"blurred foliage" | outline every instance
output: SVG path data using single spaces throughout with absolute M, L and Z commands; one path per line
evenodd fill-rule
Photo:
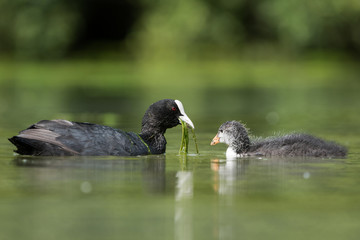
M 44 59 L 60 58 L 82 54 L 89 57 L 89 49 L 97 54 L 108 52 L 117 56 L 136 57 L 148 59 L 169 58 L 185 59 L 194 57 L 201 58 L 212 56 L 227 56 L 231 54 L 237 56 L 256 48 L 261 52 L 270 52 L 273 56 L 279 51 L 292 54 L 302 54 L 311 51 L 334 51 L 356 56 L 360 54 L 360 32 L 358 28 L 360 21 L 360 2 L 356 0 L 301 0 L 260 0 L 256 1 L 246 0 L 176 0 L 172 1 L 162 0 L 151 1 L 146 0 L 18 0 L 0 0 L 0 53 L 4 56 L 12 56 L 17 58 Z
M 0 47 L 2 52 L 11 53 L 17 57 L 24 58 L 50 58 L 61 57 L 68 51 L 71 44 L 76 36 L 76 32 L 81 21 L 81 16 L 77 15 L 76 8 L 73 8 L 70 1 L 48 0 L 36 0 L 32 1 L 22 0 L 0 0 Z

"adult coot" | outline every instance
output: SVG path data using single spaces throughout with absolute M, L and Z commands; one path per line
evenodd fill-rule
M 234 121 L 228 121 L 220 126 L 217 134 L 212 140 L 211 145 L 216 145 L 218 142 L 228 144 L 228 148 L 226 152 L 226 157 L 231 158 L 245 156 L 302 156 L 325 157 L 342 157 L 346 156 L 347 151 L 345 147 L 335 144 L 337 143 L 325 141 L 319 138 L 306 134 L 299 133 L 286 135 L 278 137 L 258 138 L 251 142 L 248 135 L 247 129 L 240 122 Z
M 54 155 L 115 155 L 126 156 L 156 154 L 161 154 L 165 152 L 166 146 L 166 140 L 164 136 L 166 129 L 174 127 L 180 124 L 180 118 L 194 129 L 194 125 L 185 113 L 182 103 L 179 100 L 165 99 L 154 103 L 147 109 L 142 120 L 142 128 L 140 134 L 124 131 L 106 126 L 88 123 L 73 122 L 65 120 L 44 120 L 32 125 L 15 136 L 8 140 L 18 148 L 15 152 L 25 155 L 49 156 Z

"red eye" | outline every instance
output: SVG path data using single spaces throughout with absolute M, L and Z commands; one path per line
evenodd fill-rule
M 172 109 L 172 111 L 176 111 L 176 107 L 172 107 L 171 111 Z

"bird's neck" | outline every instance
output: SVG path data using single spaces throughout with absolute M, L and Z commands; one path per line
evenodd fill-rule
M 166 143 L 167 143 L 164 135 L 165 131 L 157 131 L 149 129 L 144 129 L 144 127 L 139 135 L 141 135 L 140 136 L 148 146 L 149 147 L 152 154 L 160 154 L 165 153 L 166 147 Z
M 229 159 L 233 158 L 240 157 L 239 153 L 238 155 L 236 151 L 233 147 L 231 147 L 229 146 L 226 151 L 226 158 Z
M 244 136 L 240 138 L 238 138 L 235 142 L 234 140 L 233 144 L 229 145 L 229 149 L 230 148 L 238 154 L 243 154 L 249 151 L 250 147 L 250 138 L 249 140 L 248 136 Z

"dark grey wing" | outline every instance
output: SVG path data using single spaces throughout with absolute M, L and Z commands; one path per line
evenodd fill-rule
M 307 156 L 322 157 L 341 156 L 345 156 L 347 152 L 346 148 L 337 144 L 333 142 L 326 141 L 322 139 L 315 137 L 311 135 L 299 133 L 300 134 L 295 133 L 277 137 L 271 137 L 256 141 L 252 145 L 250 150 L 254 155 L 258 153 L 267 156 Z
M 64 120 L 56 120 L 52 121 L 44 120 L 32 125 L 28 128 L 22 131 L 16 136 L 9 139 L 10 142 L 14 144 L 17 148 L 16 152 L 23 155 L 42 155 L 46 156 L 53 155 L 79 155 L 78 152 L 65 145 L 57 140 L 60 135 L 52 130 L 55 128 L 59 128 L 59 126 L 65 127 L 72 125 L 72 123 L 68 121 Z
M 133 133 L 128 133 L 109 127 L 95 124 L 71 122 L 66 120 L 43 120 L 31 126 L 13 138 L 9 139 L 17 148 L 17 152 L 21 154 L 32 155 L 121 155 L 123 156 L 148 154 L 147 146 L 142 142 L 139 136 Z
M 67 146 L 71 146 L 72 149 L 80 153 L 80 155 L 110 155 L 125 156 L 144 155 L 149 154 L 148 148 L 137 134 L 126 132 L 120 130 L 105 126 L 95 124 L 83 123 L 74 123 L 74 127 L 69 128 L 66 133 L 62 133 L 60 137 L 57 138 L 58 141 Z

